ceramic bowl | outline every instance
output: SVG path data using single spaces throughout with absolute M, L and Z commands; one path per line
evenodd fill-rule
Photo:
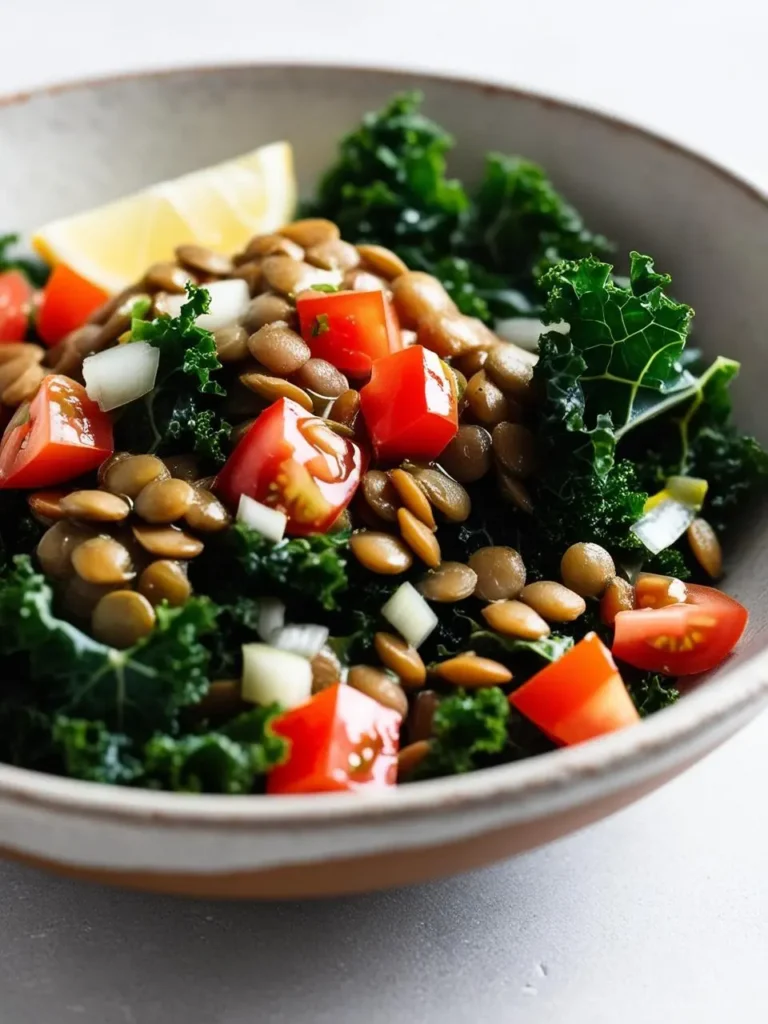
M 337 138 L 395 91 L 416 86 L 427 94 L 427 109 L 460 140 L 453 163 L 461 177 L 477 177 L 487 149 L 519 153 L 540 161 L 592 224 L 626 247 L 652 253 L 674 277 L 675 293 L 695 306 L 697 339 L 710 355 L 723 353 L 741 360 L 746 369 L 734 387 L 740 425 L 765 439 L 765 381 L 768 377 L 768 201 L 747 184 L 689 151 L 629 125 L 571 105 L 514 90 L 446 78 L 342 68 L 263 66 L 168 73 L 88 83 L 16 97 L 0 105 L 0 226 L 24 229 L 279 138 L 291 140 L 305 191 L 330 160 Z M 755 510 L 729 553 L 728 589 L 752 610 L 752 622 L 736 656 L 677 704 L 631 729 L 588 744 L 466 776 L 415 784 L 378 796 L 326 795 L 282 798 L 189 796 L 108 788 L 0 766 L 0 845 L 5 854 L 81 876 L 163 891 L 241 897 L 293 897 L 358 891 L 403 884 L 466 870 L 541 844 L 597 820 L 649 792 L 696 761 L 753 717 L 768 700 L 766 641 L 768 547 L 761 536 L 760 510 Z

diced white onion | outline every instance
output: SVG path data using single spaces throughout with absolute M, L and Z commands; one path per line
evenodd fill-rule
M 665 499 L 646 513 L 635 523 L 631 526 L 631 530 L 651 553 L 656 554 L 669 547 L 679 539 L 696 517 L 696 510 L 690 506 L 674 499 Z
M 212 331 L 237 323 L 247 311 L 250 301 L 250 295 L 247 283 L 241 277 L 208 283 L 204 286 L 210 295 L 210 311 L 197 317 L 196 323 L 199 327 Z M 161 311 L 173 317 L 178 316 L 182 307 L 188 300 L 186 295 L 168 295 L 162 300 Z
M 570 325 L 563 321 L 545 326 L 538 318 L 521 317 L 500 320 L 495 323 L 495 332 L 505 340 L 514 344 L 530 352 L 536 352 L 538 348 L 539 338 L 542 333 L 553 331 L 558 333 L 567 334 L 570 329 Z
M 276 543 L 283 539 L 287 523 L 287 516 L 279 510 L 271 508 L 242 493 L 239 501 L 237 513 L 237 520 L 260 533 L 268 539 Z
M 158 349 L 147 342 L 138 341 L 117 345 L 87 357 L 83 362 L 82 371 L 88 397 L 97 403 L 102 411 L 110 411 L 142 397 L 153 389 L 157 375 L 160 353 Z
M 243 664 L 242 695 L 244 700 L 261 705 L 277 703 L 286 708 L 292 708 L 304 703 L 310 698 L 312 685 L 312 667 L 306 658 L 265 644 L 251 643 L 242 646 Z
M 262 598 L 259 603 L 259 615 L 256 628 L 261 639 L 266 643 L 272 643 L 274 636 L 284 627 L 285 609 L 283 602 L 275 598 Z
M 437 616 L 424 599 L 410 583 L 406 582 L 399 587 L 381 609 L 383 615 L 411 646 L 418 648 L 434 630 L 438 623 Z
M 324 647 L 329 635 L 329 628 L 315 624 L 289 624 L 282 628 L 273 635 L 271 642 L 277 649 L 291 652 L 308 659 L 312 658 Z

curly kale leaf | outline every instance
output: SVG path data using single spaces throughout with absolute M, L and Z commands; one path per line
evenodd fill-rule
M 228 456 L 228 445 L 232 427 L 217 411 L 209 408 L 201 409 L 199 399 L 193 395 L 181 395 L 175 403 L 166 428 L 167 435 L 174 447 L 187 451 L 191 451 L 212 465 L 223 465 Z
M 676 702 L 679 698 L 680 694 L 672 679 L 661 674 L 646 672 L 641 673 L 626 666 L 622 665 L 622 677 L 640 715 L 646 717 Z
M 433 723 L 433 737 L 430 753 L 415 774 L 419 778 L 464 773 L 482 766 L 494 755 L 500 754 L 507 744 L 510 707 L 506 695 L 499 687 L 488 687 L 472 693 L 460 692 L 441 701 L 435 712 Z
M 87 781 L 118 785 L 129 785 L 139 779 L 143 772 L 141 761 L 130 753 L 131 742 L 125 734 L 110 732 L 102 722 L 71 718 L 61 715 L 56 718 L 52 732 L 52 743 L 62 759 L 64 772 L 67 776 Z

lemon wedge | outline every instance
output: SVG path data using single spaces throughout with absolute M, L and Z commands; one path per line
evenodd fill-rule
M 193 242 L 227 254 L 240 250 L 254 234 L 271 232 L 294 217 L 297 194 L 292 150 L 288 142 L 276 142 L 231 160 L 156 185 L 83 213 L 51 222 L 36 232 L 31 241 L 42 258 L 51 264 L 64 263 L 86 279 L 110 292 L 117 292 L 140 279 L 151 263 L 172 259 L 176 245 Z

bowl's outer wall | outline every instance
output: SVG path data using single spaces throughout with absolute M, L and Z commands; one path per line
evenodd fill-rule
M 293 142 L 302 189 L 306 194 L 332 157 L 337 138 L 397 89 L 414 86 L 427 93 L 427 110 L 460 140 L 451 167 L 461 177 L 477 179 L 487 149 L 519 153 L 541 162 L 591 225 L 617 240 L 625 263 L 628 246 L 655 255 L 658 267 L 674 275 L 674 294 L 696 307 L 696 339 L 709 355 L 725 354 L 742 360 L 747 369 L 734 386 L 740 424 L 766 439 L 764 396 L 768 354 L 764 341 L 768 310 L 768 206 L 758 195 L 707 163 L 620 123 L 532 96 L 449 80 L 340 69 L 267 67 L 192 72 L 124 79 L 43 94 L 0 107 L 0 153 L 3 157 L 0 228 L 28 230 L 53 217 L 84 209 L 145 185 L 195 169 L 282 137 Z M 726 666 L 734 702 L 724 694 L 722 721 L 712 724 L 712 742 L 697 733 L 695 696 L 672 713 L 683 726 L 663 760 L 681 765 L 731 730 L 727 721 L 748 718 L 743 697 L 758 703 L 763 679 L 754 682 L 755 668 L 731 678 L 731 673 L 765 646 L 768 546 L 760 542 L 762 513 L 757 511 L 740 535 L 730 568 L 729 589 L 752 609 L 752 624 L 737 658 Z M 100 844 L 84 844 L 76 809 L 58 816 L 51 849 L 45 842 L 45 811 L 31 830 L 16 819 L 17 802 L 2 800 L 5 779 L 0 770 L 0 842 L 26 853 L 95 866 L 116 863 L 131 868 L 130 828 Z M 335 853 L 417 846 L 417 838 L 383 822 L 343 829 Z M 656 753 L 633 750 L 634 759 L 630 772 L 599 780 L 600 798 L 622 786 L 641 785 L 659 772 Z M 497 787 L 493 827 L 503 825 L 506 812 L 519 819 L 524 766 L 514 766 Z M 450 816 L 450 798 L 425 805 L 420 840 L 429 843 L 432 818 Z M 141 867 L 162 866 L 162 828 L 141 852 Z M 280 857 L 262 855 L 259 838 L 252 837 L 252 864 L 292 861 L 290 844 L 280 843 Z M 481 814 L 469 832 L 491 827 Z M 570 764 L 565 753 L 552 760 L 553 766 Z M 555 785 L 562 788 L 561 770 L 554 768 Z M 203 854 L 199 870 L 214 870 Z M 574 790 L 573 802 L 593 799 Z M 320 856 L 334 855 L 333 841 Z M 752 676 L 751 696 L 744 690 Z

